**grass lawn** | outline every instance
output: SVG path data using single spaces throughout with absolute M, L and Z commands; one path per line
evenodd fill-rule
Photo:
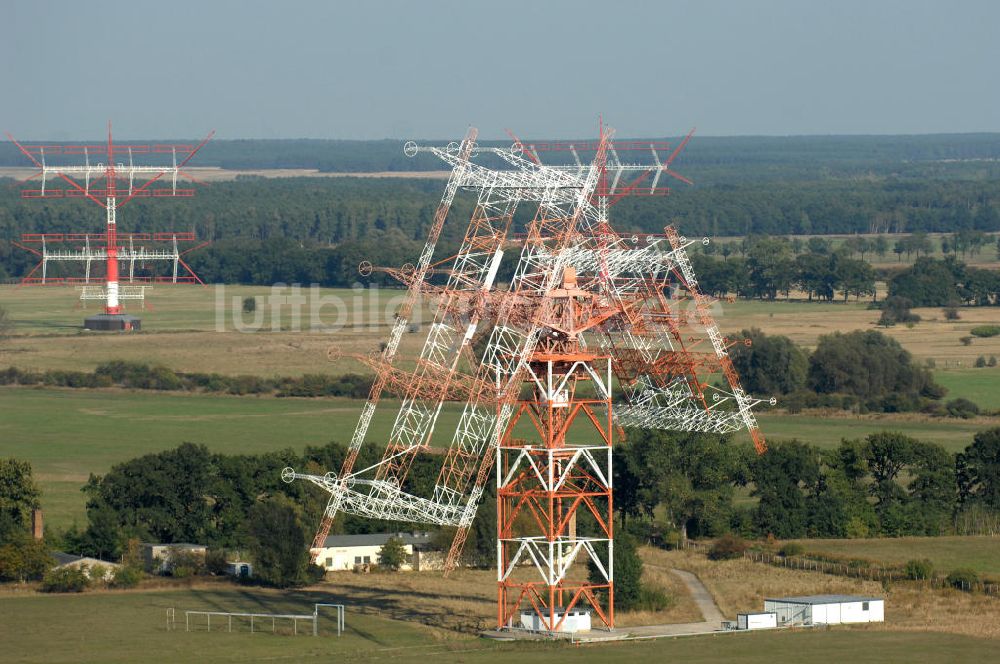
M 113 358 L 164 364 L 175 370 L 266 375 L 297 375 L 319 371 L 333 372 L 365 371 L 357 362 L 345 358 L 331 364 L 325 354 L 332 344 L 346 353 L 370 353 L 387 337 L 403 290 L 304 289 L 299 293 L 304 299 L 296 316 L 287 300 L 291 290 L 244 286 L 205 287 L 165 286 L 154 289 L 149 297 L 150 310 L 136 313 L 143 318 L 143 331 L 135 334 L 98 334 L 82 331 L 82 320 L 88 312 L 74 308 L 75 292 L 66 288 L 19 288 L 0 285 L 0 304 L 8 310 L 14 323 L 14 337 L 0 345 L 0 367 L 11 365 L 28 369 L 90 369 Z M 726 334 L 756 326 L 768 333 L 786 335 L 801 346 L 814 347 L 819 336 L 838 331 L 875 329 L 878 312 L 868 308 L 868 302 L 811 302 L 778 300 L 773 302 L 745 301 L 715 303 L 713 310 L 720 327 Z M 971 368 L 978 355 L 1000 355 L 1000 337 L 976 340 L 968 347 L 959 341 L 975 325 L 1000 324 L 1000 309 L 993 307 L 963 307 L 959 321 L 946 321 L 939 309 L 917 309 L 923 320 L 912 327 L 898 326 L 883 330 L 921 360 L 933 359 L 940 370 Z M 414 320 L 425 325 L 413 333 L 404 335 L 401 357 L 417 356 L 431 315 L 427 306 L 422 306 Z M 256 314 L 241 314 L 242 299 L 251 296 L 259 298 Z M 327 329 L 311 328 L 315 305 L 319 324 Z
M 976 536 L 943 536 L 939 537 L 914 537 L 844 540 L 814 539 L 798 540 L 808 552 L 819 552 L 870 559 L 892 563 L 903 563 L 912 559 L 930 559 L 938 572 L 946 573 L 957 568 L 971 568 L 986 574 L 1000 575 L 1000 537 Z
M 940 370 L 934 371 L 934 380 L 949 390 L 946 399 L 965 398 L 975 402 L 980 408 L 995 411 L 1000 409 L 1000 367 L 985 367 L 965 369 Z
M 433 660 L 472 663 L 516 660 L 528 664 L 547 662 L 630 663 L 638 660 L 657 661 L 680 659 L 691 662 L 715 662 L 738 658 L 742 662 L 770 663 L 774 661 L 828 662 L 833 651 L 837 661 L 886 662 L 990 661 L 997 642 L 949 634 L 905 633 L 860 629 L 737 634 L 574 647 L 564 643 L 497 643 L 413 623 L 352 611 L 350 595 L 325 587 L 290 593 L 253 589 L 207 589 L 89 593 L 74 596 L 12 595 L 0 596 L 5 618 L 0 623 L 0 662 L 88 662 L 183 661 L 216 662 L 275 660 L 289 661 L 422 662 Z M 333 621 L 320 621 L 325 634 L 321 637 L 241 633 L 166 631 L 166 608 L 175 607 L 183 625 L 183 609 L 310 613 L 313 601 L 347 602 L 346 633 L 341 639 L 328 634 Z
M 25 369 L 91 370 L 100 363 L 117 359 L 163 364 L 177 371 L 290 376 L 320 372 L 338 373 L 367 371 L 349 357 L 332 363 L 326 357 L 331 345 L 346 353 L 370 353 L 387 337 L 404 291 L 396 289 L 351 290 L 347 289 L 301 289 L 302 304 L 292 307 L 287 301 L 291 290 L 241 286 L 168 286 L 152 291 L 149 311 L 132 311 L 142 318 L 142 332 L 126 334 L 96 334 L 82 329 L 83 317 L 98 310 L 93 306 L 87 311 L 73 309 L 73 291 L 63 288 L 19 288 L 0 286 L 0 305 L 7 309 L 14 325 L 12 338 L 0 344 L 0 367 L 13 365 Z M 417 356 L 426 327 L 403 337 L 403 356 Z M 242 299 L 251 296 L 257 297 L 257 311 L 253 314 L 242 314 Z M 411 320 L 419 324 L 430 321 L 429 309 L 419 306 Z
M 84 495 L 79 491 L 90 473 L 104 473 L 117 462 L 176 446 L 186 441 L 206 444 L 212 451 L 233 454 L 250 454 L 287 448 L 301 451 L 305 446 L 348 441 L 361 408 L 361 402 L 344 399 L 284 399 L 111 390 L 73 390 L 0 387 L 0 454 L 30 461 L 43 492 L 42 502 L 48 525 L 61 527 L 84 521 Z M 386 402 L 370 428 L 370 440 L 385 440 L 394 415 L 393 402 Z M 441 422 L 453 428 L 458 414 L 450 407 L 441 414 Z
M 881 414 L 861 416 L 839 415 L 826 416 L 810 414 L 768 414 L 765 408 L 757 417 L 766 438 L 773 440 L 794 438 L 824 447 L 837 447 L 842 439 L 862 439 L 871 433 L 883 430 L 898 431 L 918 439 L 939 444 L 951 452 L 961 451 L 970 444 L 976 432 L 1000 425 L 1000 418 L 981 417 L 968 420 L 949 418 L 936 418 L 914 414 Z M 749 440 L 749 436 L 742 432 L 737 435 L 737 440 Z
M 331 441 L 348 442 L 363 402 L 347 399 L 312 399 L 232 396 L 142 391 L 0 387 L 0 454 L 30 461 L 42 489 L 47 524 L 58 528 L 84 521 L 84 495 L 79 491 L 90 473 L 104 473 L 117 462 L 176 446 L 183 442 L 205 443 L 214 452 L 233 454 L 262 452 L 290 448 L 300 452 L 306 445 L 322 445 Z M 771 415 L 761 414 L 760 423 L 768 439 L 795 438 L 828 447 L 837 446 L 842 438 L 862 437 L 880 429 L 898 430 L 921 439 L 940 443 L 952 452 L 966 448 L 976 431 L 997 425 L 1000 420 L 981 418 L 974 420 L 946 420 L 908 415 L 851 417 L 847 416 Z M 369 430 L 368 441 L 381 447 L 387 439 L 398 404 L 385 399 Z M 456 425 L 459 405 L 447 404 L 439 418 L 439 431 L 452 431 Z M 749 438 L 742 434 L 737 440 L 745 443 Z

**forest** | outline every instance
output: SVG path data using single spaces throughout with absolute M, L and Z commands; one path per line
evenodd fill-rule
M 348 286 L 360 280 L 356 266 L 363 260 L 390 266 L 412 261 L 418 255 L 438 202 L 442 182 L 398 179 L 296 178 L 292 179 L 254 179 L 214 184 L 200 190 L 194 200 L 133 201 L 119 212 L 121 232 L 192 231 L 212 244 L 189 255 L 191 267 L 208 283 L 271 284 L 277 282 Z M 892 250 L 900 233 L 1000 231 L 1000 179 L 989 180 L 927 179 L 911 182 L 890 179 L 869 181 L 830 180 L 714 186 L 676 191 L 669 197 L 624 198 L 611 212 L 616 228 L 624 232 L 659 232 L 669 223 L 692 237 L 881 233 Z M 102 233 L 103 214 L 95 204 L 77 200 L 22 200 L 14 186 L 0 186 L 0 279 L 24 276 L 34 264 L 34 255 L 12 244 L 24 233 Z M 440 249 L 442 256 L 457 247 L 473 204 L 467 195 L 459 195 L 444 229 Z M 527 209 L 515 216 L 515 231 L 529 221 Z

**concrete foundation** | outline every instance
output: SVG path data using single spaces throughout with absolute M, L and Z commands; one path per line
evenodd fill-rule
M 138 331 L 141 327 L 141 321 L 139 318 L 125 314 L 98 314 L 86 318 L 84 322 L 84 329 L 98 331 Z

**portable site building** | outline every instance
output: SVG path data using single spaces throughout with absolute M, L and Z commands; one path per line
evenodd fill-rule
M 555 610 L 556 621 L 563 621 L 556 631 L 564 633 L 572 633 L 591 630 L 592 625 L 590 610 L 578 607 L 572 609 L 564 616 L 564 609 L 560 607 Z M 534 610 L 522 610 L 520 617 L 520 628 L 532 631 L 547 631 L 543 621 Z
M 880 622 L 884 622 L 884 599 L 875 597 L 843 595 L 815 595 L 809 596 L 765 599 L 764 612 L 775 612 L 778 625 L 801 624 L 805 625 Z
M 762 612 L 758 613 L 742 613 L 737 615 L 737 620 L 736 629 L 741 630 L 770 629 L 778 627 L 777 616 L 775 612 Z

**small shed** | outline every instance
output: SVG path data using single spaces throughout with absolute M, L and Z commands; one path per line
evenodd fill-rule
M 591 615 L 589 609 L 579 608 L 573 608 L 563 617 L 565 610 L 561 608 L 555 608 L 555 619 L 558 624 L 561 619 L 562 623 L 556 631 L 562 633 L 572 633 L 591 630 Z M 533 610 L 522 610 L 520 616 L 521 628 L 532 631 L 548 631 L 539 615 Z
M 238 577 L 239 578 L 251 578 L 253 575 L 253 568 L 251 563 L 240 561 L 226 561 L 226 574 Z
M 737 615 L 737 622 L 736 629 L 741 630 L 750 630 L 775 628 L 778 626 L 777 615 L 775 612 L 760 612 L 758 613 L 742 613 Z
M 764 612 L 775 612 L 778 625 L 801 624 L 806 625 L 884 622 L 884 599 L 870 596 L 836 595 L 814 595 L 807 596 L 764 599 Z

